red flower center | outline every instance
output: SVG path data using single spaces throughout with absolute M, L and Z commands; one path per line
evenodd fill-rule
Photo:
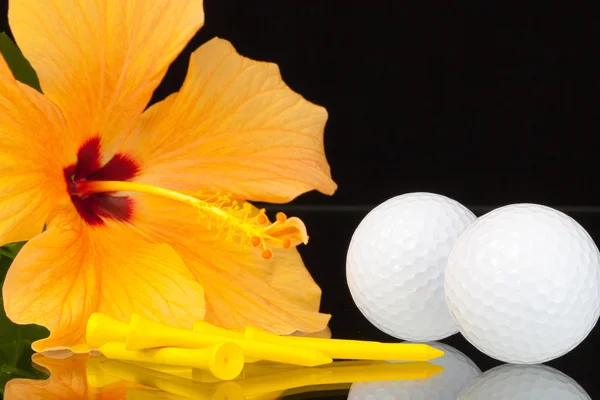
M 77 183 L 85 181 L 127 181 L 136 176 L 139 171 L 139 165 L 127 155 L 120 153 L 115 154 L 113 158 L 101 166 L 101 148 L 100 137 L 94 137 L 83 143 L 77 154 L 77 163 L 64 168 L 64 174 L 67 190 L 75 207 L 82 218 L 90 225 L 103 225 L 106 218 L 127 221 L 131 219 L 133 213 L 134 203 L 132 198 L 124 196 L 116 196 L 112 193 L 96 193 L 88 195 L 82 195 L 77 192 Z

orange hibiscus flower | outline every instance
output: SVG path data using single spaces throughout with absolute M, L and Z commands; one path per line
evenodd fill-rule
M 90 350 L 84 339 L 86 319 L 96 310 L 126 322 L 132 311 L 174 326 L 189 327 L 200 318 L 234 330 L 250 324 L 279 334 L 322 331 L 330 317 L 318 312 L 321 292 L 305 268 L 295 246 L 308 240 L 302 221 L 281 214 L 272 222 L 247 201 L 282 203 L 312 189 L 331 195 L 336 189 L 324 154 L 323 137 L 327 111 L 303 99 L 283 83 L 276 64 L 252 61 L 237 54 L 229 41 L 213 39 L 192 53 L 187 76 L 180 91 L 144 110 L 171 62 L 204 22 L 203 5 L 201 0 L 11 0 L 8 18 L 17 43 L 38 74 L 44 95 L 16 81 L 0 56 L 0 244 L 28 240 L 8 272 L 3 288 L 5 312 L 16 323 L 45 325 L 52 334 L 32 346 L 37 351 L 66 347 L 77 352 Z

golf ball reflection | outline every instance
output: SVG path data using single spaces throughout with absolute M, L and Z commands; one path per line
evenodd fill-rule
M 580 385 L 571 378 L 556 369 L 543 365 L 502 365 L 486 372 L 472 381 L 459 396 L 458 400 L 528 400 L 533 399 L 556 400 L 590 400 L 591 398 Z

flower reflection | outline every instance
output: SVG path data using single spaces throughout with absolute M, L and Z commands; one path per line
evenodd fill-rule
M 393 363 L 365 361 L 336 362 L 326 366 L 309 368 L 262 362 L 247 365 L 239 377 L 230 381 L 217 381 L 203 372 L 191 369 L 147 364 L 137 364 L 112 360 L 97 356 L 75 355 L 64 358 L 50 358 L 37 353 L 33 360 L 37 365 L 48 370 L 50 377 L 47 381 L 16 379 L 7 384 L 5 395 L 6 400 L 23 399 L 142 399 L 152 400 L 169 399 L 243 399 L 264 400 L 302 393 L 318 391 L 348 390 L 353 382 L 416 380 L 426 380 L 442 371 L 442 367 L 428 363 Z
M 591 398 L 581 386 L 571 378 L 559 371 L 546 365 L 503 365 L 492 369 L 475 379 L 471 383 L 459 396 L 458 400 L 501 399 L 508 399 L 519 400 L 524 399 L 567 400 L 590 400 Z
M 97 388 L 87 384 L 86 373 L 88 361 L 93 357 L 87 355 L 73 355 L 63 358 L 58 355 L 48 357 L 41 354 L 35 354 L 32 359 L 36 368 L 43 370 L 51 376 L 46 380 L 20 379 L 13 379 L 6 384 L 4 395 L 5 400 L 16 400 L 67 399 L 71 400 L 80 399 L 108 399 L 115 400 L 127 398 L 126 389 L 133 384 L 117 379 L 107 384 Z
M 448 345 L 440 343 L 427 343 L 434 347 L 444 351 L 446 355 L 430 362 L 444 367 L 443 372 L 425 380 L 415 381 L 388 381 L 357 383 L 352 385 L 348 398 L 353 400 L 366 399 L 372 400 L 393 398 L 404 399 L 423 399 L 456 400 L 461 391 L 475 378 L 481 374 L 480 370 L 469 358 L 459 351 Z

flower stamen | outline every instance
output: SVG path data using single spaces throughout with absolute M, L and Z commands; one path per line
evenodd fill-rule
M 304 224 L 297 218 L 288 218 L 285 214 L 280 212 L 276 214 L 276 220 L 270 224 L 264 208 L 258 211 L 249 204 L 245 202 L 240 206 L 237 200 L 232 200 L 232 193 L 219 193 L 207 196 L 192 196 L 168 189 L 140 183 L 119 181 L 80 181 L 75 183 L 74 193 L 82 197 L 97 193 L 136 192 L 159 196 L 186 204 L 198 210 L 201 218 L 209 218 L 208 223 L 211 229 L 211 221 L 215 221 L 217 229 L 225 233 L 225 239 L 231 242 L 237 242 L 242 245 L 249 245 L 253 247 L 262 247 L 261 257 L 267 260 L 272 258 L 273 252 L 267 245 L 286 249 L 299 244 L 307 242 L 308 238 Z

